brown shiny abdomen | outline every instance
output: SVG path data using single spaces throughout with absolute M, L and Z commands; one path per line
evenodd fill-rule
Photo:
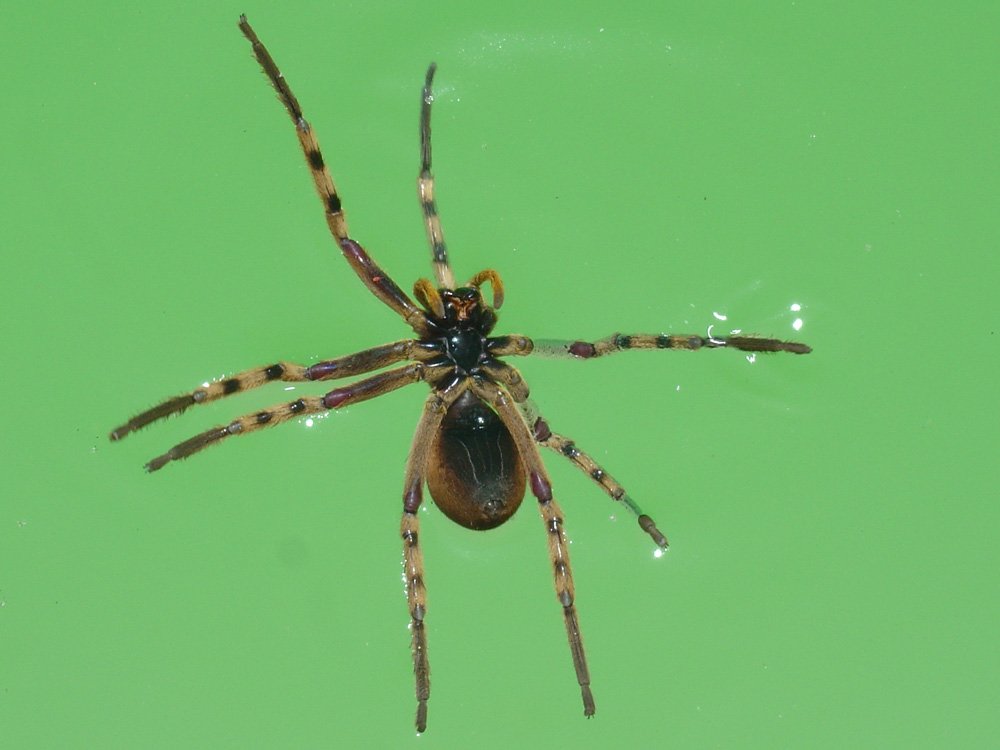
M 510 433 L 494 411 L 467 391 L 449 409 L 437 433 L 428 462 L 427 485 L 435 504 L 452 520 L 470 529 L 483 530 L 496 527 L 510 518 L 520 505 L 525 491 L 525 469 Z

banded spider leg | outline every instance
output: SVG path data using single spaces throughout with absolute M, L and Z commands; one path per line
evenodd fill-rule
M 808 354 L 812 348 L 805 344 L 764 337 L 733 335 L 726 337 L 705 337 L 693 334 L 626 334 L 616 333 L 592 342 L 579 340 L 533 339 L 530 346 L 515 354 L 576 359 L 591 359 L 634 349 L 669 349 L 695 351 L 702 349 L 729 348 L 750 352 Z M 553 432 L 533 401 L 527 398 L 526 386 L 523 397 L 516 399 L 523 415 L 536 441 L 568 459 L 591 479 L 612 499 L 623 504 L 635 516 L 640 527 L 663 551 L 669 547 L 667 538 L 618 481 L 567 437 Z M 515 368 L 499 363 L 507 372 L 495 375 L 499 381 L 509 385 L 520 380 L 520 375 Z
M 550 480 L 527 424 L 514 402 L 514 396 L 502 385 L 491 385 L 473 380 L 471 387 L 475 394 L 494 409 L 512 436 L 527 470 L 529 487 L 538 502 L 538 506 L 546 531 L 557 599 L 563 609 L 564 622 L 574 667 L 582 698 L 585 716 L 592 717 L 596 709 L 590 685 L 590 677 L 575 605 L 575 592 L 562 511 L 554 498 Z
M 350 238 L 346 219 L 339 194 L 324 159 L 317 139 L 288 83 L 268 51 L 243 15 L 239 21 L 239 28 L 251 44 L 254 55 L 291 118 L 318 195 L 323 205 L 328 227 L 348 263 L 370 291 L 405 320 L 418 335 L 426 335 L 429 329 L 426 316 L 375 262 L 358 242 Z
M 241 416 L 225 425 L 217 426 L 175 445 L 165 453 L 150 460 L 145 467 L 150 472 L 157 471 L 170 462 L 184 459 L 229 437 L 251 433 L 305 415 L 325 412 L 375 398 L 426 378 L 426 366 L 419 361 L 406 366 L 386 371 L 330 391 L 322 396 L 305 396 L 254 413 Z M 111 433 L 111 440 L 118 440 L 132 430 L 183 408 L 174 409 L 175 404 L 184 403 L 188 396 L 174 398 L 137 416 Z

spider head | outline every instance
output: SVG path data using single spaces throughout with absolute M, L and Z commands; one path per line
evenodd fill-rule
M 487 335 L 498 319 L 495 310 L 499 308 L 503 301 L 503 287 L 499 275 L 494 271 L 489 269 L 481 272 L 472 278 L 467 286 L 455 288 L 435 288 L 428 279 L 419 279 L 414 286 L 414 296 L 431 315 L 433 321 L 439 326 L 446 327 L 475 328 Z M 489 281 L 492 288 L 492 306 L 486 303 L 480 288 L 484 281 Z
M 441 289 L 440 293 L 444 314 L 441 321 L 446 328 L 471 329 L 476 330 L 482 336 L 488 335 L 497 322 L 497 315 L 494 309 L 485 302 L 480 291 L 477 287 L 470 286 L 453 289 Z
M 440 291 L 445 317 L 451 322 L 459 324 L 474 324 L 485 308 L 480 290 L 476 287 L 461 287 L 453 290 L 445 289 Z
M 496 311 L 503 303 L 504 293 L 502 281 L 498 273 L 492 269 L 485 269 L 474 276 L 469 282 L 468 286 L 450 290 L 441 290 L 449 316 L 453 313 L 455 322 L 481 328 L 487 333 L 497 321 Z M 480 288 L 484 282 L 489 282 L 492 289 L 492 306 L 485 304 Z

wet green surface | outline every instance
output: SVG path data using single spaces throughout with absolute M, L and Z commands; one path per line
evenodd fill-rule
M 439 208 L 459 276 L 494 266 L 508 287 L 500 330 L 551 338 L 596 338 L 616 331 L 717 333 L 732 329 L 809 341 L 813 355 L 746 358 L 737 352 L 636 352 L 591 362 L 524 360 L 522 370 L 549 421 L 607 467 L 670 537 L 674 548 L 660 559 L 634 522 L 558 455 L 546 456 L 566 519 L 598 713 L 584 722 L 550 576 L 543 528 L 529 502 L 507 526 L 479 535 L 451 524 L 432 506 L 421 517 L 429 593 L 430 729 L 418 742 L 437 747 L 810 747 L 986 747 L 996 735 L 996 330 L 991 299 L 997 285 L 995 10 L 971 3 L 942 15 L 903 3 L 721 5 L 677 4 L 651 12 L 604 4 L 507 3 L 493 11 L 450 3 L 250 6 L 46 7 L 3 11 L 4 50 L 2 325 L 6 402 L 0 454 L 0 724 L 12 747 L 402 747 L 416 741 L 398 526 L 403 465 L 424 394 L 421 386 L 323 418 L 238 440 L 148 477 L 141 464 L 194 432 L 289 397 L 280 387 L 205 407 L 111 446 L 105 433 L 133 413 L 211 378 L 278 359 L 308 362 L 405 336 L 406 329 L 364 291 L 331 245 L 291 128 L 234 25 L 245 10 L 292 83 L 333 167 L 354 233 L 405 289 L 429 269 L 415 193 L 419 84 L 428 61 L 439 63 L 434 129 Z

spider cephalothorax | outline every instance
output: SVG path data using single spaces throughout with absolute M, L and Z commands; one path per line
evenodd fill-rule
M 517 370 L 501 358 L 537 354 L 583 360 L 632 349 L 670 349 L 733 348 L 751 352 L 809 353 L 809 347 L 800 343 L 738 335 L 724 337 L 666 334 L 615 334 L 595 341 L 537 340 L 518 334 L 491 336 L 504 295 L 500 276 L 490 268 L 475 275 L 466 286 L 456 288 L 434 200 L 430 139 L 431 86 L 436 66 L 430 65 L 425 78 L 420 113 L 421 159 L 418 186 L 437 285 L 423 278 L 413 288 L 418 307 L 349 235 L 340 199 L 315 136 L 286 80 L 243 15 L 238 25 L 252 46 L 253 52 L 290 116 L 324 208 L 327 224 L 345 260 L 375 297 L 399 315 L 417 336 L 307 366 L 283 361 L 248 370 L 174 397 L 132 418 L 109 434 L 116 441 L 151 423 L 191 407 L 274 382 L 325 381 L 367 375 L 318 396 L 303 396 L 242 417 L 194 436 L 146 463 L 151 472 L 235 435 L 246 434 L 308 414 L 324 412 L 375 398 L 416 382 L 425 381 L 431 388 L 415 433 L 405 469 L 401 525 L 417 704 L 417 731 L 425 730 L 430 686 L 425 627 L 426 595 L 417 516 L 425 483 L 436 505 L 452 520 L 470 529 L 490 529 L 503 523 L 518 509 L 528 487 L 536 500 L 546 533 L 557 597 L 562 613 L 586 716 L 594 715 L 595 707 L 575 606 L 574 589 L 562 516 L 538 450 L 539 444 L 566 457 L 612 498 L 635 515 L 639 526 L 661 548 L 667 548 L 667 539 L 618 482 L 569 439 L 552 431 L 529 397 L 528 387 Z M 488 281 L 492 290 L 492 305 L 485 304 L 480 287 Z
M 441 356 L 428 362 L 430 366 L 452 365 L 463 375 L 477 373 L 480 365 L 489 357 L 490 342 L 488 337 L 498 321 L 495 309 L 486 305 L 477 286 L 461 287 L 457 289 L 439 289 L 428 293 L 419 281 L 415 289 L 417 298 L 428 308 L 428 329 L 422 338 L 428 348 L 440 350 Z

